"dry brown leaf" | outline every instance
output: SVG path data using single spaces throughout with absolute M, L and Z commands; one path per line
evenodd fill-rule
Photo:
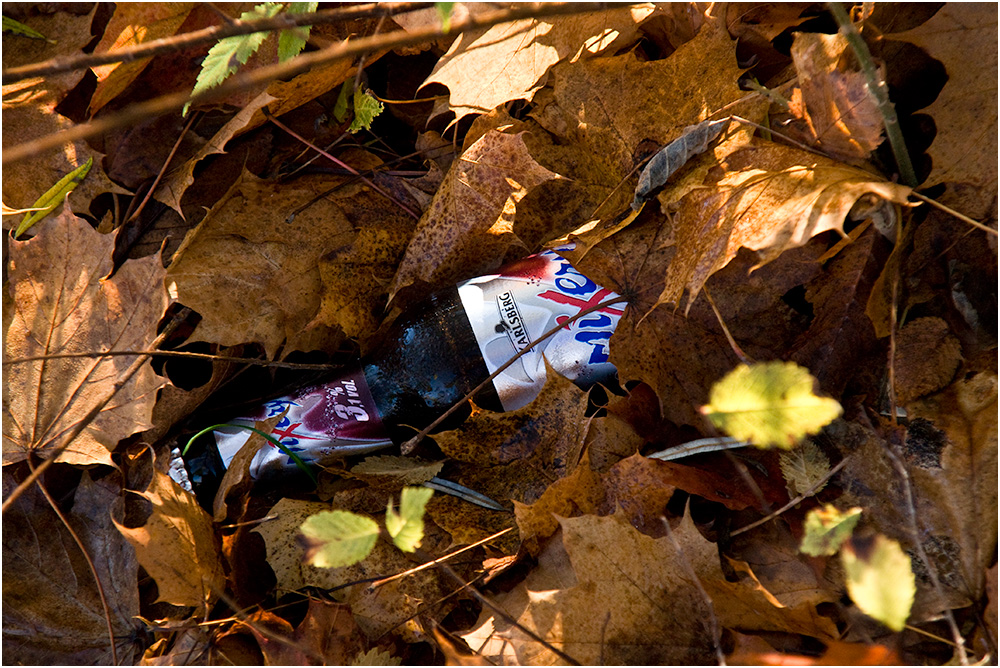
M 654 5 L 647 4 L 613 7 L 603 11 L 549 20 L 526 19 L 497 25 L 482 31 L 460 34 L 423 84 L 440 83 L 449 89 L 449 106 L 439 108 L 438 112 L 455 111 L 455 123 L 470 113 L 486 113 L 507 102 L 520 99 L 529 100 L 542 85 L 550 67 L 563 59 L 591 55 L 629 44 L 637 37 L 639 24 L 655 12 Z
M 934 102 L 926 111 L 934 118 L 937 132 L 929 151 L 933 161 L 933 169 L 924 186 L 946 183 L 974 185 L 978 192 L 972 195 L 975 203 L 966 213 L 975 217 L 982 216 L 997 196 L 997 15 L 997 7 L 991 4 L 969 3 L 947 3 L 929 20 L 916 28 L 891 35 L 893 39 L 905 40 L 917 45 L 944 64 L 949 79 Z
M 86 179 L 77 186 L 70 198 L 71 207 L 80 213 L 88 212 L 91 201 L 102 192 L 128 193 L 108 179 L 102 165 L 102 156 L 81 140 L 67 145 L 61 150 L 42 153 L 5 170 L 2 182 L 2 199 L 5 204 L 14 208 L 28 208 L 55 183 L 92 157 L 94 164 Z M 6 148 L 74 127 L 73 121 L 56 112 L 56 107 L 84 76 L 86 70 L 75 70 L 64 73 L 27 79 L 3 86 L 2 144 Z M 81 16 L 64 12 L 35 16 L 28 21 L 31 27 L 51 39 L 40 40 L 14 35 L 5 35 L 3 69 L 30 64 L 54 58 L 75 56 L 91 40 L 90 27 L 93 16 L 93 11 Z
M 849 69 L 845 64 L 845 54 L 849 52 L 846 36 L 840 34 L 796 33 L 791 52 L 798 75 L 799 86 L 793 92 L 789 108 L 795 116 L 806 123 L 808 143 L 816 142 L 817 147 L 832 158 L 849 162 L 865 159 L 882 141 L 883 120 L 874 97 L 869 91 L 865 75 L 861 72 Z
M 225 590 L 225 579 L 211 518 L 198 504 L 194 496 L 180 488 L 166 473 L 154 469 L 148 488 L 133 494 L 148 502 L 148 517 L 142 512 L 142 520 L 137 522 L 132 519 L 133 510 L 129 507 L 136 499 L 122 498 L 112 508 L 112 518 L 117 528 L 134 547 L 139 562 L 156 583 L 158 590 L 157 600 L 180 606 L 192 606 L 206 612 Z
M 857 200 L 871 195 L 900 204 L 906 203 L 910 189 L 881 179 L 867 172 L 798 150 L 755 139 L 751 147 L 732 153 L 722 167 L 724 171 L 714 185 L 693 191 L 681 201 L 675 236 L 678 251 L 670 265 L 658 304 L 679 304 L 683 291 L 688 290 L 687 309 L 708 278 L 731 261 L 741 246 L 757 252 L 760 266 L 773 260 L 786 250 L 804 245 L 814 236 L 830 230 L 842 231 L 845 220 Z
M 386 455 L 378 456 L 368 457 L 362 462 L 352 467 L 350 471 L 351 475 L 365 481 L 374 486 L 397 490 L 404 485 L 418 485 L 431 479 L 440 473 L 444 462 L 430 462 L 414 457 L 406 457 Z
M 193 8 L 195 3 L 118 3 L 99 43 L 94 49 L 94 54 L 104 54 L 135 47 L 158 39 L 174 36 Z M 126 62 L 112 63 L 91 68 L 97 78 L 97 86 L 90 100 L 89 113 L 94 114 L 123 91 L 142 71 L 151 60 L 146 58 Z
M 351 661 L 364 647 L 364 643 L 349 606 L 310 597 L 306 615 L 294 630 L 288 622 L 274 614 L 263 610 L 257 611 L 237 626 L 249 629 L 259 644 L 267 665 L 349 665 Z
M 262 181 L 246 172 L 186 239 L 167 272 L 167 285 L 182 302 L 204 316 L 194 333 L 194 339 L 232 345 L 252 341 L 261 342 L 272 357 L 284 342 L 288 350 L 304 344 L 320 306 L 323 291 L 319 262 L 328 252 L 349 246 L 356 240 L 356 227 L 387 226 L 386 220 L 402 214 L 382 196 L 359 184 L 343 187 L 287 220 L 293 212 L 330 187 L 343 184 L 343 180 L 314 176 L 301 178 L 290 184 Z M 358 329 L 354 310 L 346 309 L 337 313 L 345 327 Z M 338 340 L 333 332 L 322 344 L 334 350 Z M 377 303 L 367 303 L 369 315 L 381 309 Z
M 112 658 L 107 620 L 94 577 L 77 544 L 35 485 L 16 500 L 3 519 L 3 650 L 5 663 L 31 665 L 110 664 Z M 139 658 L 142 648 L 134 643 L 139 603 L 136 555 L 112 524 L 108 508 L 118 497 L 121 488 L 106 478 L 95 482 L 85 471 L 73 498 L 72 509 L 62 511 L 84 545 L 95 566 L 108 602 L 111 624 L 117 639 L 117 658 L 120 663 L 130 664 Z M 16 484 L 5 466 L 3 480 L 5 499 Z
M 421 218 L 392 283 L 391 295 L 418 280 L 439 285 L 446 284 L 497 269 L 508 246 L 521 245 L 514 228 L 516 206 L 529 190 L 558 175 L 542 167 L 531 157 L 520 134 L 514 135 L 492 130 L 468 148 L 453 163 L 428 209 Z
M 895 375 L 895 390 L 898 403 L 904 407 L 918 398 L 939 390 L 949 385 L 962 360 L 961 343 L 951 332 L 948 323 L 940 318 L 928 317 L 913 320 L 900 329 L 897 336 L 894 363 Z
M 168 301 L 162 286 L 164 272 L 158 256 L 128 262 L 111 279 L 103 279 L 111 269 L 112 235 L 101 235 L 69 210 L 40 223 L 35 237 L 27 241 L 10 241 L 9 288 L 14 298 L 12 321 L 4 339 L 4 360 L 65 353 L 148 350 Z M 4 375 L 3 464 L 24 460 L 30 453 L 46 458 L 96 405 L 112 392 L 121 373 L 136 360 L 133 356 L 51 359 L 6 366 Z M 80 464 L 111 463 L 110 453 L 122 438 L 149 428 L 156 390 L 165 383 L 146 363 L 60 456 L 58 461 Z

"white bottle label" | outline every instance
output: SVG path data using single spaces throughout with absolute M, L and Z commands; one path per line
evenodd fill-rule
M 500 274 L 479 277 L 460 284 L 458 290 L 488 369 L 492 373 L 550 329 L 566 322 L 581 312 L 617 297 L 616 293 L 598 285 L 577 271 L 567 260 L 550 249 L 504 267 Z M 609 363 L 609 340 L 623 312 L 621 303 L 599 309 L 572 322 L 555 334 L 530 349 L 493 381 L 505 411 L 525 406 L 536 397 L 544 385 L 546 373 L 543 357 L 559 373 L 585 387 L 612 378 L 617 369 Z

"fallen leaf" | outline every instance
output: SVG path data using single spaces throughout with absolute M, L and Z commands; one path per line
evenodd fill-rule
M 118 497 L 121 488 L 109 476 L 95 482 L 85 471 L 74 494 L 71 508 L 61 509 L 92 560 L 108 604 L 108 619 L 92 572 L 73 537 L 51 508 L 37 486 L 32 486 L 15 501 L 3 518 L 3 646 L 5 661 L 36 665 L 109 664 L 112 658 L 108 627 L 109 622 L 116 636 L 117 656 L 119 663 L 131 664 L 141 656 L 142 647 L 134 642 L 139 604 L 136 554 L 112 525 L 108 508 Z M 17 483 L 5 466 L 3 477 L 4 498 L 8 496 Z
M 93 53 L 98 54 L 107 54 L 175 35 L 193 8 L 194 3 L 124 3 L 116 4 L 113 15 Z M 127 88 L 149 63 L 150 58 L 141 59 L 98 66 L 91 68 L 97 79 L 97 86 L 90 100 L 89 111 L 93 115 Z
M 724 172 L 714 185 L 695 190 L 681 200 L 675 236 L 678 252 L 670 265 L 658 303 L 679 304 L 684 290 L 688 291 L 687 309 L 691 305 L 707 278 L 730 262 L 742 246 L 758 253 L 758 267 L 773 260 L 786 250 L 806 244 L 811 237 L 830 230 L 842 231 L 845 219 L 858 200 L 870 195 L 903 205 L 910 191 L 907 187 L 885 181 L 870 173 L 798 150 L 754 139 L 751 146 L 731 154 L 723 166 Z
M 911 321 L 901 328 L 897 336 L 894 361 L 895 379 L 894 388 L 899 405 L 905 406 L 918 398 L 940 390 L 949 385 L 962 361 L 961 343 L 951 332 L 949 325 L 943 320 L 934 316 Z
M 887 665 L 898 665 L 904 663 L 895 650 L 877 644 L 849 643 L 837 641 L 830 641 L 821 657 L 777 651 L 759 636 L 736 634 L 736 649 L 725 658 L 730 665 L 761 665 L 765 666 L 812 665 L 832 666 Z
M 304 538 L 301 542 L 305 548 L 304 560 L 310 565 L 320 568 L 336 568 L 350 566 L 366 558 L 374 546 L 379 536 L 379 526 L 371 518 L 341 510 L 325 510 L 309 516 L 299 529 Z
M 309 598 L 309 606 L 305 616 L 293 632 L 290 624 L 273 614 L 261 611 L 252 616 L 245 625 L 253 634 L 259 644 L 268 665 L 348 665 L 348 661 L 363 647 L 361 634 L 354 620 L 349 606 L 315 598 Z M 272 624 L 281 624 L 281 632 L 277 637 L 258 628 L 259 619 L 267 614 L 272 620 Z
M 831 556 L 837 553 L 843 543 L 849 539 L 860 517 L 862 509 L 856 507 L 844 512 L 839 511 L 836 507 L 828 504 L 820 508 L 810 510 L 803 525 L 804 533 L 800 549 L 803 553 L 813 556 Z
M 385 522 L 387 531 L 396 546 L 403 552 L 413 552 L 420 546 L 424 533 L 424 514 L 426 506 L 433 493 L 432 489 L 420 486 L 408 486 L 403 488 L 400 498 L 399 511 L 395 510 L 391 498 L 387 507 Z
M 350 471 L 352 476 L 357 477 L 377 487 L 387 487 L 397 488 L 402 485 L 415 485 L 428 481 L 439 473 L 443 466 L 443 462 L 428 462 L 415 457 L 407 457 L 387 455 L 367 457 L 363 462 L 352 467 Z
M 5 360 L 57 354 L 148 350 L 167 304 L 160 258 L 154 257 L 128 262 L 112 278 L 104 279 L 111 268 L 112 236 L 98 234 L 86 222 L 65 210 L 60 215 L 44 220 L 29 241 L 11 240 L 9 285 L 14 301 L 12 321 L 5 337 Z M 4 375 L 3 464 L 20 461 L 32 454 L 49 457 L 73 428 L 113 390 L 118 389 L 110 403 L 80 433 L 57 461 L 87 465 L 95 463 L 111 464 L 110 453 L 122 438 L 149 428 L 156 390 L 165 383 L 146 363 L 123 388 L 115 388 L 121 373 L 133 363 L 135 356 L 46 359 L 9 366 Z
M 6 170 L 2 183 L 3 203 L 16 208 L 25 208 L 38 199 L 48 187 L 92 158 L 96 163 L 88 179 L 77 188 L 68 202 L 75 212 L 88 213 L 91 201 L 102 192 L 127 194 L 127 191 L 110 181 L 101 165 L 103 156 L 82 140 L 65 145 L 63 150 L 45 152 Z M 84 76 L 86 70 L 74 70 L 69 72 L 27 79 L 3 86 L 3 108 L 2 145 L 7 148 L 74 127 L 74 122 L 55 111 L 57 107 Z M 75 56 L 92 38 L 90 33 L 93 11 L 83 15 L 59 11 L 52 14 L 33 16 L 30 21 L 33 28 L 48 36 L 50 40 L 35 40 L 18 36 L 6 36 L 7 47 L 3 51 L 3 69 L 7 69 L 55 58 Z
M 807 439 L 802 440 L 793 450 L 782 452 L 779 458 L 780 467 L 791 499 L 811 490 L 810 495 L 818 494 L 825 486 L 825 484 L 816 485 L 830 472 L 830 461 L 812 439 Z
M 849 162 L 864 160 L 882 141 L 883 119 L 873 95 L 869 90 L 865 74 L 847 66 L 849 50 L 847 39 L 843 34 L 796 33 L 791 49 L 791 53 L 798 76 L 799 87 L 793 91 L 790 108 L 794 115 L 805 122 L 809 143 L 815 142 L 818 148 L 832 158 Z
M 393 280 L 390 296 L 418 280 L 439 285 L 451 283 L 496 269 L 508 247 L 519 244 L 514 224 L 517 205 L 529 190 L 557 175 L 540 166 L 529 154 L 522 136 L 492 131 L 473 144 L 455 160 L 427 210 L 421 218 Z
M 655 12 L 654 6 L 648 3 L 561 18 L 554 20 L 526 19 L 500 24 L 481 31 L 460 34 L 421 86 L 439 82 L 449 89 L 449 105 L 439 111 L 454 111 L 456 124 L 467 114 L 488 112 L 496 107 L 512 100 L 531 100 L 534 93 L 542 86 L 549 68 L 564 59 L 589 56 L 631 43 L 638 36 L 638 25 Z
M 978 189 L 973 210 L 966 211 L 967 215 L 980 216 L 997 196 L 997 173 L 995 157 L 997 150 L 997 120 L 996 116 L 997 82 L 997 7 L 988 5 L 953 3 L 942 6 L 934 16 L 918 27 L 891 35 L 892 39 L 904 40 L 919 46 L 945 66 L 948 80 L 941 92 L 926 112 L 934 118 L 937 132 L 929 150 L 933 163 L 933 169 L 924 186 L 946 183 L 975 185 Z
M 134 520 L 129 506 L 134 500 L 120 499 L 111 511 L 114 524 L 135 549 L 139 563 L 156 582 L 158 590 L 158 600 L 174 605 L 195 607 L 205 612 L 225 592 L 225 580 L 211 518 L 198 504 L 194 496 L 180 488 L 166 473 L 154 469 L 149 486 L 144 490 L 131 493 L 148 503 L 148 510 L 143 512 L 140 520 Z
M 322 284 L 318 264 L 323 255 L 356 241 L 355 229 L 377 219 L 379 223 L 397 214 L 386 210 L 384 196 L 357 185 L 343 187 L 333 195 L 321 199 L 288 221 L 291 213 L 331 186 L 342 185 L 344 180 L 308 176 L 289 184 L 262 181 L 246 172 L 182 244 L 168 270 L 167 283 L 178 299 L 204 316 L 191 339 L 230 345 L 254 341 L 262 343 L 271 357 L 283 343 L 293 350 L 296 338 L 310 336 L 306 328 L 316 316 L 321 303 Z M 357 328 L 351 310 L 343 313 L 347 328 Z M 326 345 L 335 349 L 337 340 L 327 340 Z M 379 307 L 368 304 L 372 312 Z
M 894 631 L 902 631 L 910 612 L 916 589 L 910 560 L 897 542 L 880 535 L 868 540 L 853 538 L 846 542 L 841 549 L 842 562 L 845 572 L 847 588 L 852 600 L 865 614 L 881 622 Z

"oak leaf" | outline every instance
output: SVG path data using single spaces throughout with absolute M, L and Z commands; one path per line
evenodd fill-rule
M 5 360 L 69 353 L 148 350 L 167 304 L 160 258 L 153 257 L 127 262 L 112 278 L 103 278 L 111 271 L 112 236 L 99 234 L 84 221 L 65 209 L 61 215 L 44 220 L 31 240 L 10 242 L 10 269 L 9 288 L 13 297 L 12 319 L 5 337 Z M 4 375 L 3 464 L 20 461 L 33 454 L 47 458 L 93 409 L 113 391 L 114 397 L 59 456 L 59 461 L 78 464 L 111 463 L 110 453 L 122 438 L 149 428 L 156 390 L 164 384 L 146 363 L 122 388 L 115 388 L 121 373 L 131 365 L 136 356 L 44 359 L 8 366 Z

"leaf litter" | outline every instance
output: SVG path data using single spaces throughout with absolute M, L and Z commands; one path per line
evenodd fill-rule
M 815 7 L 742 4 L 727 7 L 722 19 L 685 7 L 642 5 L 500 26 L 426 46 L 375 51 L 362 62 L 339 61 L 204 107 L 154 197 L 177 212 L 154 223 L 184 218 L 173 257 L 125 260 L 109 279 L 113 241 L 85 228 L 118 215 L 108 202 L 129 188 L 156 174 L 181 125 L 150 122 L 143 142 L 111 135 L 58 156 L 40 155 L 4 183 L 4 203 L 20 209 L 95 154 L 93 173 L 25 242 L 11 241 L 5 302 L 4 498 L 103 395 L 115 397 L 40 479 L 66 492 L 63 503 L 109 597 L 109 619 L 94 597 L 94 579 L 41 494 L 29 487 L 5 514 L 4 555 L 38 591 L 76 591 L 75 597 L 45 596 L 41 608 L 4 598 L 5 651 L 58 662 L 105 656 L 108 624 L 120 639 L 118 658 L 180 663 L 214 657 L 244 663 L 439 662 L 468 648 L 501 663 L 552 663 L 555 647 L 582 663 L 709 663 L 780 657 L 853 663 L 889 658 L 920 663 L 976 660 L 989 651 L 991 627 L 967 624 L 969 658 L 902 627 L 902 621 L 940 637 L 951 633 L 938 619 L 988 603 L 996 572 L 996 305 L 996 270 L 995 239 L 909 204 L 910 189 L 897 185 L 883 155 L 881 125 L 842 38 L 818 32 Z M 577 241 L 567 255 L 588 277 L 631 299 L 610 347 L 621 385 L 590 395 L 555 377 L 533 405 L 501 416 L 482 411 L 420 450 L 427 460 L 384 455 L 326 470 L 317 491 L 253 488 L 236 475 L 217 496 L 214 519 L 166 476 L 171 434 L 215 401 L 262 397 L 277 371 L 242 383 L 235 364 L 145 366 L 136 382 L 115 387 L 125 356 L 9 362 L 36 355 L 146 350 L 171 297 L 199 314 L 171 344 L 282 357 L 313 350 L 344 363 L 376 333 L 386 313 L 430 290 L 485 271 L 558 239 Z M 941 95 L 927 110 L 938 126 L 929 149 L 927 185 L 939 185 L 946 202 L 995 227 L 995 177 L 973 165 L 990 158 L 989 127 L 972 111 L 996 102 L 963 63 L 995 48 L 995 11 L 947 5 L 936 11 L 862 14 L 860 28 L 870 42 L 908 40 L 942 63 L 950 78 L 920 82 Z M 714 385 L 740 362 L 797 362 L 845 412 L 791 458 L 755 449 L 662 462 L 643 456 L 716 433 L 701 411 Z M 513 508 L 499 513 L 436 493 L 419 528 L 405 509 L 392 522 L 434 559 L 512 526 L 517 529 L 447 562 L 520 625 L 513 624 L 431 567 L 401 577 L 419 564 L 382 539 L 357 565 L 329 569 L 306 564 L 300 528 L 309 517 L 334 509 L 381 519 L 401 490 L 439 474 Z M 164 57 L 95 68 L 96 89 L 84 86 L 79 72 L 4 87 L 5 147 L 176 86 L 192 86 L 199 70 Z M 34 44 L 24 62 L 77 53 L 94 34 L 98 54 L 218 22 L 201 8 L 139 9 L 126 4 L 96 16 L 22 8 L 14 18 L 59 42 Z M 809 557 L 798 551 L 814 510 L 862 508 L 841 553 Z M 720 128 L 642 192 L 643 210 L 626 218 L 645 161 L 700 122 Z M 333 119 L 336 92 L 352 76 L 385 106 L 368 128 L 347 139 L 348 119 Z M 437 25 L 428 17 L 313 27 L 306 49 L 323 48 L 349 36 Z M 857 589 L 877 572 L 867 545 L 900 545 L 887 562 L 911 562 L 914 587 Z M 303 166 L 310 154 L 265 117 L 264 109 L 359 171 L 375 170 L 380 193 L 323 160 Z M 457 150 L 450 164 L 405 156 L 432 136 Z M 269 36 L 243 67 L 254 70 L 281 58 L 278 36 Z M 840 471 L 796 507 L 773 513 L 836 466 Z M 151 644 L 134 634 L 136 617 L 168 634 Z M 28 620 L 53 631 L 41 639 L 10 638 Z M 41 527 L 61 542 L 29 551 L 24 541 Z M 880 48 L 887 76 L 904 67 L 895 51 Z M 403 107 L 390 91 L 439 97 Z M 238 620 L 227 618 L 230 594 L 251 612 Z M 208 618 L 218 631 L 179 630 L 189 620 Z M 133 258 L 160 246 L 140 237 Z M 416 226 L 399 204 L 425 211 Z M 826 155 L 785 143 L 786 133 Z M 254 8 L 224 7 L 232 17 Z

